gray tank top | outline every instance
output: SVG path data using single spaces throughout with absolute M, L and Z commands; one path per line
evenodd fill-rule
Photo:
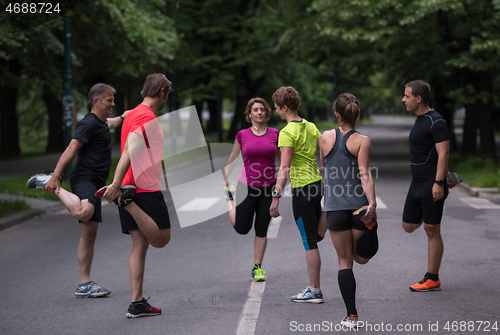
M 332 149 L 325 157 L 324 192 L 325 197 L 323 211 L 355 210 L 368 204 L 359 176 L 359 169 L 357 157 L 353 156 L 349 151 L 346 145 L 346 141 L 351 135 L 358 131 L 352 130 L 343 135 L 339 129 L 335 129 L 336 133 L 336 140 Z

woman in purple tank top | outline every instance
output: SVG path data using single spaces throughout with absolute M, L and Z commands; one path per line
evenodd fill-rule
M 267 127 L 266 123 L 271 117 L 271 108 L 263 98 L 253 98 L 248 102 L 245 112 L 246 120 L 252 124 L 251 128 L 243 129 L 237 134 L 224 176 L 226 193 L 228 204 L 230 222 L 238 234 L 247 234 L 251 229 L 255 219 L 255 231 L 254 254 L 252 273 L 252 281 L 265 281 L 265 276 L 261 266 L 267 243 L 267 231 L 271 217 L 269 211 L 272 200 L 271 194 L 276 182 L 276 172 L 275 157 L 281 158 L 278 148 L 278 138 L 279 132 L 276 128 Z M 243 159 L 243 166 L 239 175 L 236 190 L 235 199 L 233 199 L 234 186 L 230 185 L 228 179 L 241 152 Z

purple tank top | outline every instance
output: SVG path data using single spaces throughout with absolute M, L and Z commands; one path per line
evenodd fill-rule
M 238 180 L 243 183 L 250 186 L 259 187 L 267 186 L 273 184 L 276 180 L 276 170 L 275 159 L 278 148 L 278 141 L 279 131 L 274 128 L 268 127 L 266 134 L 260 136 L 254 135 L 250 128 L 242 130 L 235 136 L 241 147 L 244 163 Z

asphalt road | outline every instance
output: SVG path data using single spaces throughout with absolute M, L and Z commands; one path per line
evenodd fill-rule
M 330 334 L 339 330 L 337 324 L 346 314 L 337 283 L 337 259 L 331 240 L 327 237 L 319 246 L 322 259 L 321 286 L 326 303 L 320 305 L 291 303 L 289 296 L 299 292 L 308 285 L 305 256 L 298 230 L 293 221 L 290 197 L 283 197 L 280 205 L 281 223 L 272 223 L 277 237 L 269 239 L 263 266 L 267 277 L 267 282 L 251 284 L 250 273 L 253 257 L 253 231 L 247 236 L 240 236 L 234 232 L 225 213 L 219 213 L 225 202 L 218 182 L 196 190 L 191 187 L 176 187 L 173 198 L 177 209 L 196 198 L 219 198 L 202 208 L 188 207 L 176 214 L 173 201 L 169 202 L 173 221 L 171 242 L 163 249 L 149 248 L 143 293 L 152 305 L 163 308 L 163 315 L 129 320 L 125 315 L 131 298 L 127 263 L 131 247 L 131 238 L 121 233 L 117 211 L 114 205 L 103 206 L 103 222 L 99 228 L 92 271 L 92 280 L 112 291 L 109 297 L 97 299 L 75 299 L 74 292 L 79 279 L 76 252 L 79 236 L 79 226 L 66 210 L 53 212 L 0 231 L 0 296 L 3 302 L 0 311 L 0 334 L 307 334 Z M 409 235 L 401 228 L 402 210 L 410 178 L 407 138 L 413 118 L 377 118 L 376 124 L 359 127 L 361 132 L 370 136 L 373 144 L 372 165 L 377 168 L 376 192 L 379 199 L 379 252 L 367 265 L 353 267 L 357 283 L 357 307 L 360 319 L 367 324 L 358 331 L 373 334 L 401 333 L 408 334 L 494 334 L 500 325 L 499 307 L 500 289 L 497 280 L 500 276 L 500 207 L 484 199 L 472 198 L 459 189 L 453 189 L 446 202 L 442 227 L 445 250 L 440 275 L 442 283 L 441 292 L 411 293 L 408 287 L 421 279 L 427 270 L 427 238 L 422 228 Z M 194 220 L 199 223 L 181 227 L 181 221 Z

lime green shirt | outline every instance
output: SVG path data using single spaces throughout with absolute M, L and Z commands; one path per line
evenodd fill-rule
M 321 134 L 315 125 L 302 118 L 302 121 L 291 121 L 279 132 L 278 147 L 293 147 L 293 152 L 289 175 L 293 188 L 302 187 L 322 179 L 316 163 L 316 159 L 317 141 Z

